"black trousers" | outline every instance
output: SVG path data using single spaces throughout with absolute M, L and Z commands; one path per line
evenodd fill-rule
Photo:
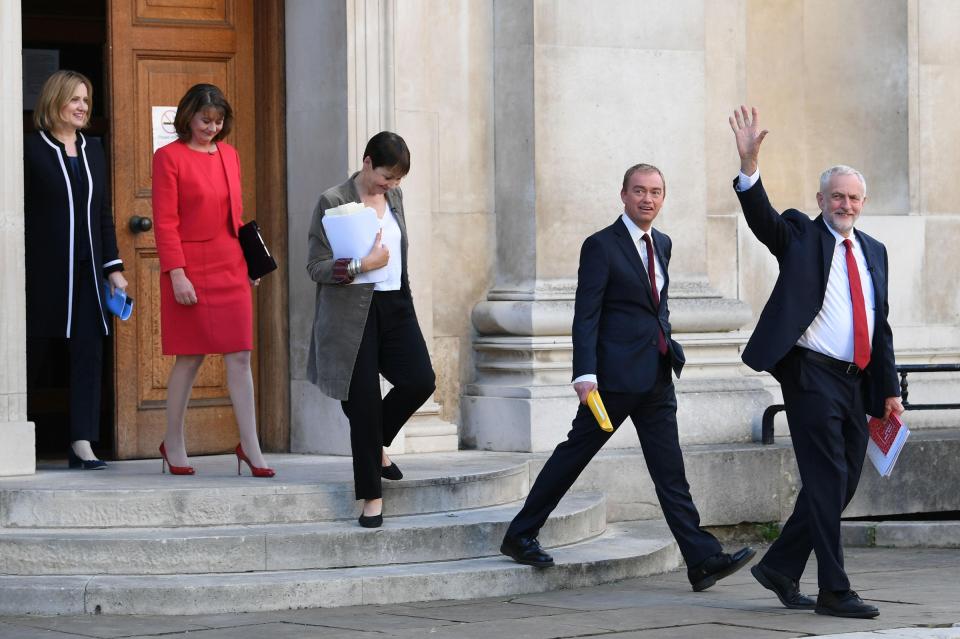
M 374 291 L 352 377 L 348 399 L 341 404 L 350 425 L 356 499 L 375 499 L 381 497 L 381 447 L 389 446 L 403 425 L 435 390 L 435 376 L 424 339 L 417 320 L 409 291 Z M 393 385 L 392 389 L 381 399 L 380 374 Z
M 839 591 L 849 589 L 850 583 L 845 572 L 841 539 L 841 513 L 853 498 L 860 478 L 868 440 L 868 432 L 859 377 L 849 375 L 802 357 L 798 349 L 793 349 L 778 365 L 776 372 L 782 388 L 786 412 L 802 484 L 793 512 L 761 562 L 792 579 L 799 580 L 812 550 L 817 555 L 819 589 Z
M 650 392 L 642 394 L 601 392 L 602 399 L 616 431 L 629 415 L 636 429 L 649 473 L 667 523 L 677 542 L 688 566 L 695 566 L 723 549 L 715 537 L 700 528 L 700 518 L 689 491 L 679 442 L 676 415 L 677 403 L 668 360 L 662 357 L 658 381 Z M 507 535 L 535 536 L 560 501 L 589 462 L 612 435 L 600 429 L 588 407 L 581 403 L 566 440 L 558 445 L 538 476 L 521 510 L 508 527 Z
M 36 385 L 55 348 L 60 347 L 65 343 L 69 352 L 69 381 L 70 441 L 87 440 L 95 443 L 99 440 L 103 361 L 105 339 L 102 318 L 90 273 L 92 268 L 88 261 L 80 261 L 74 281 L 73 315 L 70 338 L 28 336 L 28 381 L 30 386 Z

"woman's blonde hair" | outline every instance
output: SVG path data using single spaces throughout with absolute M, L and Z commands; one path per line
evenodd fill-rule
M 93 89 L 91 81 L 84 75 L 78 72 L 67 70 L 60 70 L 51 75 L 44 84 L 33 113 L 33 121 L 36 128 L 49 131 L 55 129 L 62 121 L 60 114 L 61 109 L 72 99 L 79 84 L 84 84 L 87 90 L 88 98 L 88 108 L 82 128 L 86 128 L 89 123 L 92 106 L 92 99 Z

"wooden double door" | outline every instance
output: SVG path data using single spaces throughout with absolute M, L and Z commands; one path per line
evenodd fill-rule
M 115 453 L 119 459 L 156 456 L 165 428 L 166 382 L 174 359 L 161 354 L 159 295 L 160 271 L 152 229 L 146 229 L 152 220 L 151 176 L 155 129 L 158 124 L 154 107 L 175 107 L 187 89 L 200 81 L 220 86 L 234 110 L 235 122 L 228 141 L 238 149 L 242 164 L 244 220 L 252 219 L 258 210 L 270 211 L 267 216 L 256 216 L 276 254 L 282 261 L 285 230 L 283 172 L 282 53 L 282 0 L 112 0 L 107 3 L 107 64 L 114 214 L 118 240 L 136 310 L 130 321 L 117 323 L 114 344 L 115 378 Z M 260 413 L 286 419 L 285 299 L 282 270 L 271 275 L 254 295 L 255 339 L 253 369 Z M 185 422 L 189 454 L 217 453 L 232 449 L 238 438 L 221 355 L 208 356 L 198 376 Z M 271 418 L 269 432 L 260 431 L 266 450 L 286 449 L 285 424 Z M 284 369 L 264 372 L 264 362 Z M 261 316 L 265 305 L 272 315 L 265 322 Z

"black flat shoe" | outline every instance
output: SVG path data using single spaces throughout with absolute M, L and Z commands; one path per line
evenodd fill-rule
M 68 466 L 70 469 L 97 470 L 105 469 L 109 466 L 103 461 L 98 459 L 92 460 L 82 460 L 74 453 L 72 449 L 68 449 Z
M 855 591 L 849 590 L 838 593 L 827 590 L 820 590 L 816 603 L 815 612 L 816 614 L 850 618 L 862 618 L 866 619 L 873 618 L 879 615 L 879 611 L 876 607 L 864 602 Z
M 518 536 L 506 536 L 504 539 L 500 548 L 500 552 L 517 562 L 523 564 L 542 568 L 554 566 L 554 560 L 550 555 L 543 551 L 537 539 L 532 537 Z
M 798 582 L 760 563 L 759 563 L 751 568 L 751 572 L 755 579 L 764 587 L 774 592 L 782 604 L 790 609 L 813 610 L 816 606 L 816 601 L 800 592 Z
M 361 514 L 358 519 L 359 525 L 365 528 L 378 528 L 382 526 L 383 520 L 382 513 L 372 516 L 368 516 Z
M 756 551 L 748 546 L 731 555 L 727 553 L 718 553 L 708 558 L 695 567 L 688 570 L 688 578 L 695 592 L 699 592 L 713 586 L 717 581 L 738 571 L 750 561 L 755 555 Z
M 381 477 L 390 480 L 399 480 L 403 478 L 403 474 L 397 465 L 393 462 L 388 466 L 381 466 Z

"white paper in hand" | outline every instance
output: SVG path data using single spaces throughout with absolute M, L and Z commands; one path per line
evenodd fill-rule
M 328 209 L 324 212 L 324 217 L 332 217 L 348 215 L 361 212 L 367 208 L 364 204 L 357 202 L 347 202 L 336 207 Z
M 380 230 L 380 222 L 374 209 L 358 203 L 348 203 L 326 211 L 322 223 L 333 252 L 334 259 L 349 258 L 361 258 L 367 255 L 372 248 L 377 234 Z M 352 283 L 375 283 L 385 280 L 388 274 L 386 268 L 379 268 L 356 276 Z

